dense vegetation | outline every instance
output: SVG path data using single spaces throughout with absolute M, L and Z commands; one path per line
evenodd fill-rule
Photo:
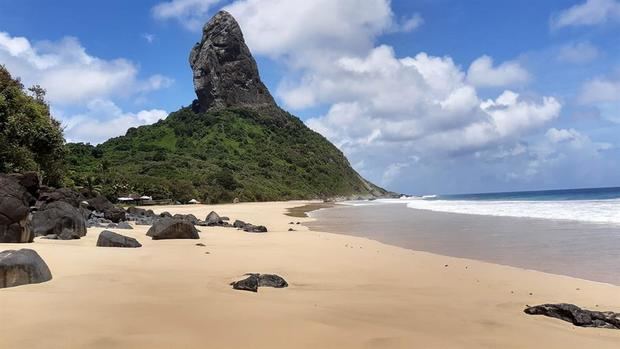
M 20 80 L 12 77 L 5 67 L 0 64 L 0 173 L 34 171 L 40 172 L 45 184 L 60 185 L 64 175 L 64 157 L 65 151 L 62 130 L 58 121 L 51 117 L 49 108 L 45 100 L 45 90 L 38 86 L 34 86 L 26 90 Z
M 350 166 L 343 154 L 323 137 L 309 129 L 298 119 L 278 108 L 259 111 L 243 109 L 230 109 L 198 113 L 188 107 L 171 114 L 168 118 L 152 125 L 129 129 L 125 136 L 114 138 L 97 146 L 86 144 L 67 144 L 68 183 L 89 188 L 95 188 L 110 198 L 131 194 L 149 195 L 159 199 L 169 198 L 185 202 L 193 198 L 206 202 L 229 202 L 235 198 L 245 201 L 255 201 L 331 197 L 339 195 L 382 193 L 380 189 L 365 182 Z

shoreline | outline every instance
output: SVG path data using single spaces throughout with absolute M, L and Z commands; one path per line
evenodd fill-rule
M 200 240 L 149 240 L 144 235 L 148 227 L 138 225 L 132 230 L 115 230 L 119 233 L 137 238 L 144 246 L 138 249 L 97 248 L 94 244 L 101 229 L 89 229 L 88 235 L 80 240 L 64 241 L 35 239 L 34 244 L 6 244 L 5 249 L 30 248 L 37 250 L 49 265 L 54 278 L 49 282 L 0 290 L 0 309 L 7 320 L 0 338 L 0 347 L 51 348 L 222 348 L 234 343 L 250 343 L 256 348 L 303 348 L 409 348 L 416 346 L 427 348 L 578 348 L 582 347 L 615 348 L 620 340 L 620 331 L 580 328 L 558 320 L 523 314 L 524 305 L 567 302 L 595 310 L 620 311 L 620 287 L 563 276 L 400 248 L 361 237 L 313 231 L 302 225 L 290 226 L 287 210 L 313 202 L 288 202 L 154 207 L 155 212 L 192 213 L 202 217 L 212 210 L 230 217 L 268 226 L 267 234 L 250 234 L 230 228 L 200 228 Z M 231 289 L 228 284 L 249 272 L 275 273 L 285 278 L 290 286 L 285 289 L 262 288 L 255 294 Z M 301 223 L 311 222 L 313 217 L 298 218 Z M 292 227 L 299 231 L 287 232 Z
M 620 247 L 620 228 L 615 225 L 534 218 L 489 216 L 414 209 L 395 203 L 381 205 L 341 206 L 331 210 L 315 211 L 312 215 L 316 220 L 307 224 L 310 229 L 367 238 L 414 251 L 423 251 L 440 255 L 480 261 L 580 279 L 616 285 L 620 285 L 620 278 L 615 271 L 620 255 L 614 252 Z

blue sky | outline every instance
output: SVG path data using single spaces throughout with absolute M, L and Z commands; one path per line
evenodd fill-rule
M 412 193 L 458 193 L 620 185 L 620 0 L 480 1 L 436 0 L 401 1 L 375 0 L 299 0 L 249 0 L 85 1 L 1 0 L 0 5 L 0 61 L 28 84 L 38 83 L 47 88 L 53 112 L 64 123 L 68 140 L 96 143 L 124 133 L 128 127 L 151 123 L 192 102 L 194 95 L 187 58 L 190 48 L 200 37 L 200 26 L 222 7 L 231 12 L 240 22 L 250 49 L 255 53 L 263 79 L 281 105 L 342 149 L 359 172 L 372 181 L 396 191 Z

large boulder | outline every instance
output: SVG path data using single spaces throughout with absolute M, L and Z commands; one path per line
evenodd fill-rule
M 30 222 L 30 206 L 35 203 L 35 199 L 29 191 L 23 186 L 18 181 L 14 176 L 6 176 L 2 175 L 0 178 L 0 243 L 23 243 L 32 242 L 34 237 Z
M 106 209 L 104 212 L 104 218 L 109 220 L 115 223 L 118 223 L 126 220 L 126 211 L 121 208 L 115 207 L 111 207 L 113 208 Z
M 194 225 L 186 221 L 168 218 L 157 220 L 147 232 L 147 236 L 151 236 L 153 240 L 170 239 L 199 239 L 198 230 L 194 226 Z
M 51 272 L 46 264 L 36 251 L 29 249 L 21 249 L 19 250 L 9 250 L 0 252 L 0 288 L 12 287 L 29 284 L 40 283 L 51 280 L 52 278 Z
M 95 197 L 87 200 L 88 204 L 88 209 L 95 211 L 102 212 L 104 212 L 115 207 L 114 206 L 105 196 L 100 195 L 100 196 Z
M 200 222 L 198 218 L 192 214 L 182 215 L 184 214 L 175 214 L 173 217 L 174 219 L 183 220 L 195 225 L 199 223 Z
M 80 207 L 82 202 L 86 200 L 84 196 L 79 193 L 67 188 L 54 189 L 52 188 L 42 188 L 38 199 L 41 204 L 54 202 L 55 201 L 62 201 L 67 203 L 75 207 Z
M 529 307 L 524 310 L 525 313 L 531 315 L 541 315 L 559 319 L 571 323 L 576 326 L 585 327 L 591 327 L 615 329 L 620 329 L 620 313 L 592 311 L 584 309 L 572 304 L 561 303 L 559 304 L 546 304 Z
M 257 292 L 259 287 L 266 287 L 283 288 L 288 287 L 288 283 L 281 277 L 275 274 L 268 274 L 250 273 L 246 274 L 247 278 L 237 281 L 231 283 L 230 285 L 233 286 L 233 289 Z
M 264 233 L 268 232 L 268 230 L 265 226 L 259 225 L 247 224 L 242 228 L 245 232 L 258 233 Z
M 86 225 L 86 221 L 79 209 L 63 201 L 56 201 L 51 203 L 43 205 L 40 209 L 33 214 L 32 224 L 35 235 L 39 236 L 56 235 L 58 239 L 66 240 L 75 239 L 85 236 L 87 232 Z
M 241 30 L 237 22 L 228 12 L 220 11 L 204 26 L 202 40 L 194 46 L 190 54 L 189 62 L 193 72 L 193 80 L 196 94 L 198 98 L 198 110 L 202 112 L 212 108 L 239 107 L 252 107 L 275 106 L 274 100 L 260 78 L 257 65 L 246 44 Z
M 99 247 L 110 247 L 133 248 L 138 248 L 142 246 L 135 238 L 129 237 L 107 230 L 100 233 L 96 245 Z
M 206 219 L 205 217 L 205 222 L 207 226 L 216 226 L 224 224 L 224 222 L 222 219 L 216 212 L 212 211 L 207 215 Z

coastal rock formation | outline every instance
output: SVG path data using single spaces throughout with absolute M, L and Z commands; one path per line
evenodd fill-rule
M 16 178 L 11 176 L 0 176 L 0 243 L 23 243 L 32 242 L 34 237 L 30 222 L 30 205 L 34 203 L 34 198 L 24 186 L 20 184 Z
M 153 225 L 148 231 L 146 235 L 152 237 L 153 240 L 170 239 L 199 239 L 198 232 L 194 225 L 186 221 L 169 218 L 161 219 L 153 224 Z
M 198 101 L 199 111 L 203 112 L 212 108 L 276 106 L 274 100 L 260 78 L 257 65 L 246 44 L 241 30 L 235 19 L 228 12 L 220 11 L 204 26 L 202 40 L 194 46 L 190 53 L 189 62 L 193 72 L 193 81 Z
M 138 248 L 142 246 L 135 238 L 129 237 L 110 231 L 106 231 L 101 232 L 98 238 L 96 246 L 101 247 L 110 247 L 133 248 Z
M 32 223 L 33 230 L 36 236 L 41 236 L 54 235 L 59 239 L 65 240 L 76 239 L 85 236 L 87 232 L 86 227 L 86 222 L 80 210 L 63 201 L 55 201 L 48 204 L 44 204 L 33 216 Z
M 281 277 L 275 274 L 267 274 L 249 273 L 247 278 L 242 280 L 231 283 L 230 285 L 233 286 L 233 289 L 250 291 L 257 292 L 259 287 L 264 287 L 283 288 L 288 287 L 288 283 Z
M 620 329 L 620 313 L 592 311 L 583 309 L 573 304 L 559 303 L 561 304 L 545 304 L 526 308 L 524 313 L 531 315 L 542 315 L 570 322 L 576 326 L 585 327 L 590 327 L 614 329 Z
M 28 249 L 23 249 L 19 250 L 9 250 L 0 252 L 0 288 L 13 287 L 28 284 L 41 283 L 52 279 L 51 273 L 47 265 L 35 250 Z

